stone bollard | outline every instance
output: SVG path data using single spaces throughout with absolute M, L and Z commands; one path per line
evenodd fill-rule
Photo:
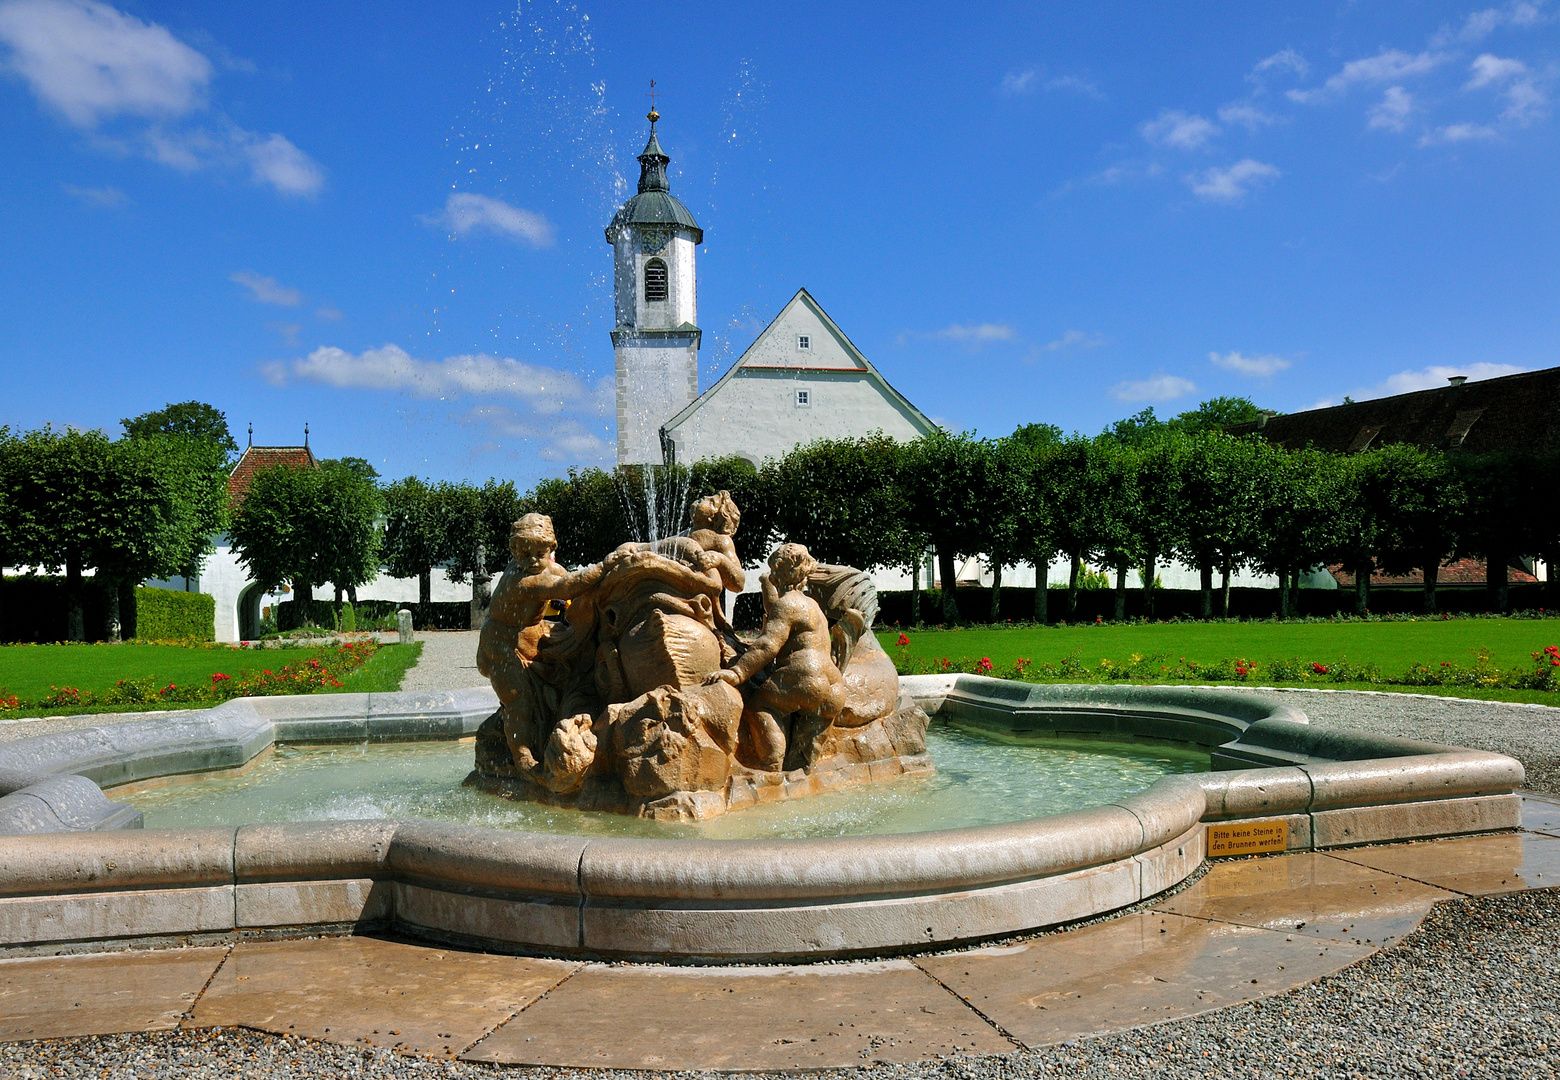
M 413 620 L 412 611 L 405 609 L 400 609 L 397 613 L 397 624 L 400 644 L 408 644 L 414 641 L 413 629 Z

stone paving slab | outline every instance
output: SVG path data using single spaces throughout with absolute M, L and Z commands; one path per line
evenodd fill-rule
M 1025 1045 L 1034 1047 L 1166 1021 L 1278 993 L 1336 971 L 1375 951 L 1372 947 L 1310 938 L 1304 935 L 1183 917 L 1160 911 L 1148 911 L 1024 943 L 919 959 L 916 963 Z
M 358 937 L 238 943 L 186 1022 L 185 1027 L 240 1026 L 343 1043 L 387 1047 L 410 1054 L 451 1058 L 560 983 L 580 965 L 570 962 L 461 952 Z
M 1320 853 L 1302 852 L 1285 855 L 1216 862 L 1205 876 L 1185 890 L 1156 905 L 1157 910 L 1193 917 L 1382 947 L 1410 932 L 1434 903 L 1453 897 L 1454 893 Z
M 959 1053 L 1005 1053 L 1016 1048 L 975 1013 L 908 960 L 812 965 L 803 967 L 695 968 L 590 964 L 537 1004 L 525 1010 L 463 1056 L 474 1061 L 601 1068 L 673 1070 L 702 1069 L 737 1071 L 822 1068 L 917 1060 Z
M 1522 804 L 1522 827 L 1527 830 L 1554 832 L 1560 832 L 1560 800 L 1524 790 L 1521 794 Z
M 226 946 L 166 950 L 0 960 L 0 1042 L 173 1029 L 199 996 L 228 951 Z
M 1482 837 L 1456 838 L 1334 852 L 1334 857 L 1468 895 L 1483 895 L 1560 886 L 1560 839 L 1540 833 L 1521 832 Z

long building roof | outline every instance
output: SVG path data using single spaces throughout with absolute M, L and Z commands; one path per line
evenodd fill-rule
M 1560 367 L 1494 378 L 1270 417 L 1264 422 L 1232 426 L 1231 433 L 1259 432 L 1271 442 L 1293 450 L 1308 446 L 1348 454 L 1388 443 L 1409 443 L 1426 448 L 1459 449 L 1473 454 L 1520 449 L 1541 452 L 1560 451 Z

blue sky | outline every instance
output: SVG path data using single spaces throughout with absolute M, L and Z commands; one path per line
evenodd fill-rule
M 843 6 L 836 4 L 229 4 L 0 0 L 0 424 L 99 426 L 191 396 L 223 408 L 241 442 L 294 443 L 308 421 L 319 454 L 365 456 L 387 476 L 533 480 L 611 458 L 610 250 L 601 231 L 636 180 L 650 77 L 657 80 L 673 186 L 707 231 L 698 269 L 705 386 L 726 368 L 799 286 L 806 286 L 895 386 L 939 422 L 996 436 L 1032 420 L 1090 432 L 1151 403 L 1163 416 L 1229 393 L 1281 410 L 1560 363 L 1559 3 L 1181 4 Z

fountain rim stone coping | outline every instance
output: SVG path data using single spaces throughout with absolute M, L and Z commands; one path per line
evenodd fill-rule
M 383 930 L 418 938 L 529 954 L 703 962 L 788 961 L 920 951 L 1037 930 L 1130 906 L 1182 883 L 1206 860 L 1206 824 L 1275 819 L 1288 823 L 1289 851 L 1517 828 L 1523 767 L 1505 755 L 1313 727 L 1290 705 L 1213 688 L 1027 684 L 961 675 L 902 677 L 901 688 L 931 713 L 962 724 L 1042 737 L 1131 736 L 1207 746 L 1216 772 L 1164 777 L 1143 791 L 1106 805 L 1023 821 L 934 832 L 797 840 L 671 840 L 534 834 L 412 819 L 145 831 L 138 812 L 105 796 L 101 787 L 241 765 L 275 743 L 450 739 L 471 735 L 497 705 L 490 689 L 234 699 L 194 716 L 122 723 L 24 739 L 0 748 L 0 953 L 91 951 L 141 944 Z

